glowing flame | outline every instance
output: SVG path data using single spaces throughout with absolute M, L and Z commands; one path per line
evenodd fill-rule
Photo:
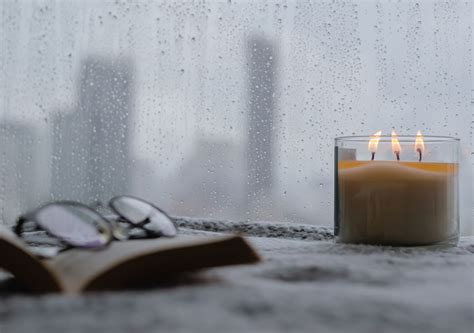
M 423 137 L 420 131 L 418 131 L 416 136 L 415 145 L 415 151 L 418 152 L 419 156 L 419 160 L 421 163 L 423 153 L 424 151 L 424 142 Z
M 397 160 L 399 160 L 399 156 L 401 151 L 401 147 L 399 141 L 397 137 L 397 135 L 392 129 L 392 141 L 391 139 L 392 147 L 392 152 L 397 156 Z
M 418 131 L 416 135 L 415 147 L 415 151 L 423 153 L 425 148 L 424 146 L 424 142 L 423 137 L 420 131 Z
M 368 148 L 371 153 L 375 153 L 377 150 L 378 142 L 379 142 L 382 131 L 378 130 L 380 131 L 377 132 L 371 136 L 368 144 Z

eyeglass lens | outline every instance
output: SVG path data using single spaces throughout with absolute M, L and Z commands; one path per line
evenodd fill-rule
M 105 245 L 109 242 L 110 235 L 103 231 L 108 228 L 104 226 L 101 216 L 86 207 L 62 203 L 60 204 L 51 204 L 44 207 L 37 212 L 36 217 L 37 222 L 41 227 L 54 236 L 73 246 L 79 247 L 94 248 L 100 247 Z
M 110 205 L 118 214 L 133 224 L 138 224 L 147 220 L 149 221 L 142 227 L 148 230 L 161 234 L 161 235 L 171 237 L 177 234 L 176 228 L 169 216 L 152 205 L 146 202 L 136 198 L 127 196 L 121 196 L 112 199 Z

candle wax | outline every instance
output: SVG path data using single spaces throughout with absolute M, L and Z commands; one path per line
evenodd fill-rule
M 339 223 L 338 237 L 340 242 L 403 246 L 410 246 L 436 244 L 457 236 L 458 229 L 457 202 L 457 190 L 458 164 L 449 163 L 411 162 L 389 161 L 339 161 L 338 166 L 338 184 L 339 198 L 336 209 L 336 219 Z

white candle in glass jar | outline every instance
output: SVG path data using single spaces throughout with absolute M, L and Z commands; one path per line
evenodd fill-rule
M 458 170 L 458 164 L 450 163 L 408 162 L 394 161 L 339 161 L 337 167 L 339 202 L 338 216 L 339 224 L 339 241 L 347 243 L 359 243 L 402 246 L 428 245 L 444 241 L 456 236 L 458 232 L 457 186 Z

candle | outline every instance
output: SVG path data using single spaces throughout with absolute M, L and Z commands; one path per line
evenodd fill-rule
M 391 144 L 393 160 L 375 160 L 374 155 L 380 140 L 380 134 L 371 137 L 369 143 L 370 160 L 355 160 L 355 149 L 349 149 L 353 154 L 339 153 L 336 157 L 336 201 L 335 224 L 338 242 L 402 246 L 418 246 L 456 242 L 458 235 L 458 164 L 454 162 L 422 162 L 424 144 L 420 133 L 413 142 L 414 150 L 418 155 L 418 161 L 401 161 L 402 148 L 394 132 L 392 133 Z M 343 158 L 351 155 L 350 159 Z

